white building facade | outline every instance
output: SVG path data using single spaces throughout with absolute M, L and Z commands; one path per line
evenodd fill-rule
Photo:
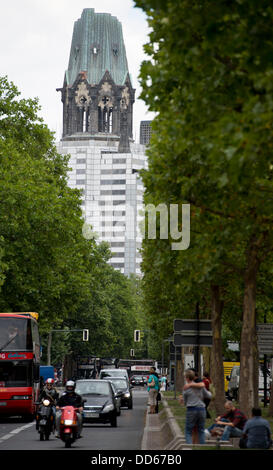
M 69 186 L 82 191 L 82 208 L 85 224 L 83 235 L 87 237 L 95 236 L 98 241 L 105 241 L 109 243 L 112 254 L 110 261 L 111 265 L 126 275 L 135 274 L 140 275 L 141 256 L 139 251 L 141 247 L 142 238 L 140 226 L 143 219 L 143 184 L 139 175 L 139 170 L 147 167 L 147 158 L 145 154 L 145 145 L 130 143 L 131 153 L 118 153 L 118 140 L 109 140 L 105 135 L 105 140 L 101 140 L 102 136 L 99 136 L 99 141 L 94 138 L 89 140 L 61 141 L 58 147 L 59 152 L 71 155 L 69 165 L 71 169 L 69 173 Z

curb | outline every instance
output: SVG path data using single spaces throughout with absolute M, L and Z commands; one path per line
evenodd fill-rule
M 156 448 L 158 443 L 163 441 L 165 445 L 160 449 L 169 449 L 169 445 L 175 446 L 182 440 L 184 441 L 183 435 L 177 423 L 175 418 L 169 408 L 166 400 L 162 399 L 162 403 L 165 408 L 157 415 L 152 415 L 148 414 L 148 407 L 146 414 L 146 423 L 144 429 L 141 447 L 142 450 L 151 450 L 151 445 Z M 167 415 L 163 422 L 159 419 L 163 412 Z M 175 447 L 170 447 L 173 449 Z
M 185 437 L 180 428 L 168 405 L 167 401 L 162 397 L 162 402 L 164 409 L 157 415 L 152 415 L 148 414 L 149 407 L 147 408 L 146 419 L 141 446 L 141 450 L 191 450 L 198 446 L 199 448 L 203 446 L 210 446 L 210 445 L 224 449 L 230 449 L 235 447 L 233 442 L 221 444 L 216 440 L 211 439 L 204 444 L 186 444 Z M 164 420 L 159 419 L 163 412 L 166 416 Z

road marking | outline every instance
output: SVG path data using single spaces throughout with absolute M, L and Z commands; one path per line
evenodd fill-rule
M 22 431 L 34 425 L 35 423 L 33 422 L 31 423 L 30 423 L 15 429 L 11 431 L 7 434 L 1 437 L 0 440 L 0 444 L 5 441 L 12 437 L 14 437 L 15 434 L 17 434 Z

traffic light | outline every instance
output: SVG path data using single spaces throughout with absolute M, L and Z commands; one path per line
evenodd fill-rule
M 88 341 L 89 337 L 89 329 L 83 329 L 83 341 Z
M 140 342 L 140 330 L 134 330 L 134 341 L 136 342 Z

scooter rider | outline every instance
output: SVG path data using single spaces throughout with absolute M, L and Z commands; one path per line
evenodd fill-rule
M 54 381 L 52 378 L 48 378 L 45 383 L 45 385 L 42 390 L 39 397 L 39 401 L 43 401 L 42 400 L 47 398 L 53 406 L 56 406 L 56 403 L 59 397 L 59 395 L 55 387 L 54 386 Z
M 81 396 L 75 392 L 75 382 L 70 380 L 66 382 L 66 390 L 64 394 L 60 397 L 57 403 L 56 410 L 57 410 L 56 417 L 56 437 L 59 437 L 60 428 L 60 424 L 62 412 L 60 408 L 67 406 L 73 406 L 74 408 L 78 408 L 77 414 L 78 422 L 78 437 L 81 437 L 82 425 L 82 416 L 81 412 L 83 411 L 83 400 Z
M 42 402 L 42 400 L 47 399 L 49 400 L 51 405 L 53 417 L 54 417 L 54 427 L 55 425 L 56 409 L 56 405 L 57 401 L 59 398 L 59 394 L 54 386 L 54 379 L 50 378 L 48 378 L 45 383 L 45 385 L 40 393 L 39 398 L 39 402 Z

